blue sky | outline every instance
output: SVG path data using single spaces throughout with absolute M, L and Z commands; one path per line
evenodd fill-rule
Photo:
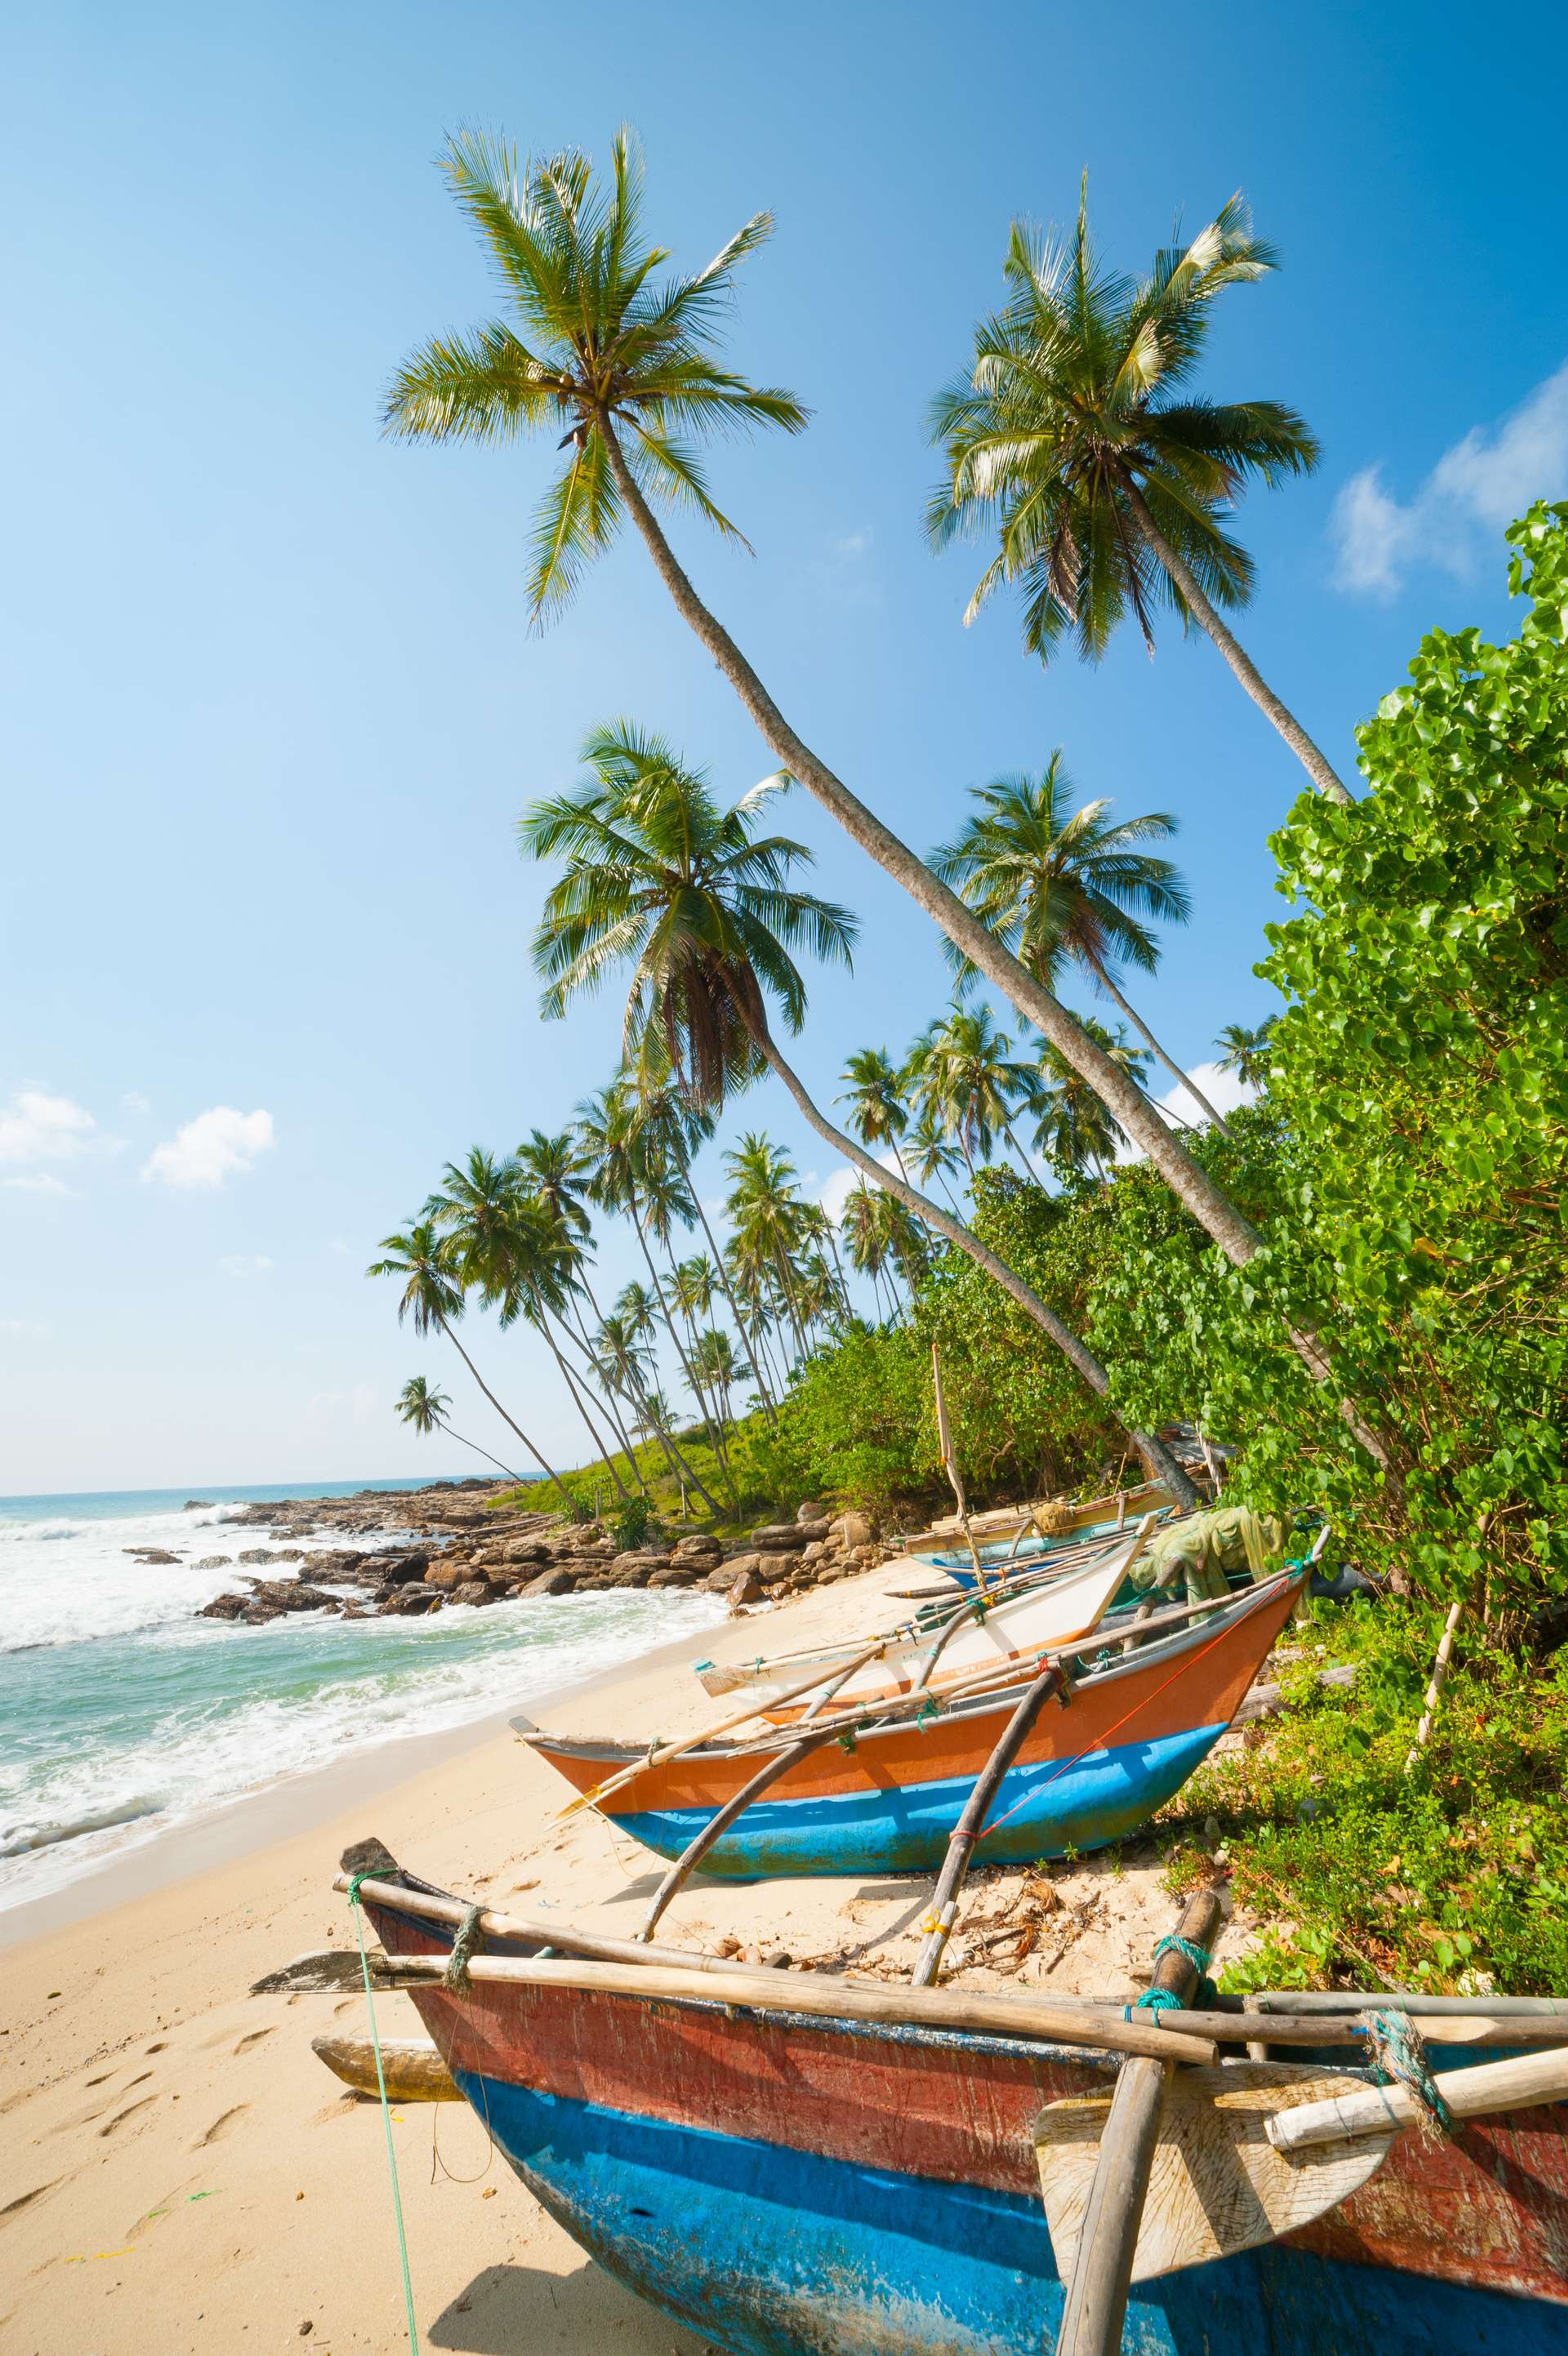
M 647 143 L 650 225 L 693 263 L 762 206 L 779 229 L 748 273 L 733 351 L 754 379 L 790 384 L 815 412 L 809 434 L 716 454 L 715 490 L 757 547 L 751 561 L 682 526 L 682 552 L 805 734 L 917 846 L 950 830 L 965 785 L 1065 748 L 1083 792 L 1178 812 L 1196 921 L 1170 942 L 1148 1012 L 1180 1056 L 1200 1062 L 1222 1023 L 1269 1010 L 1251 969 L 1275 903 L 1266 840 L 1301 780 L 1206 642 L 1121 643 L 1099 671 L 1026 662 L 1007 605 L 961 629 L 974 556 L 931 559 L 918 524 L 933 466 L 921 419 L 996 288 L 1010 217 L 1068 218 L 1087 165 L 1098 240 L 1129 267 L 1242 187 L 1286 268 L 1224 304 L 1209 386 L 1292 400 L 1323 439 L 1318 477 L 1249 503 L 1240 526 L 1262 573 L 1243 637 L 1335 761 L 1433 622 L 1509 627 L 1498 527 L 1530 496 L 1568 492 L 1568 335 L 1558 268 L 1568 196 L 1550 169 L 1566 46 L 1561 12 L 1524 5 L 1496 40 L 1453 5 L 1095 13 L 1035 6 L 549 7 L 72 5 L 12 15 L 0 152 L 13 358 L 5 375 L 4 1029 L 0 1033 L 0 1491 L 461 1470 L 463 1451 L 405 1435 L 390 1405 L 408 1373 L 439 1375 L 475 1438 L 495 1438 L 460 1368 L 403 1333 L 363 1264 L 458 1151 L 560 1124 L 614 1060 L 609 1003 L 548 1028 L 537 1021 L 526 943 L 543 883 L 515 857 L 510 827 L 527 798 L 567 783 L 583 731 L 618 712 L 669 732 L 736 793 L 774 766 L 628 541 L 546 637 L 525 630 L 522 541 L 549 454 L 410 451 L 377 438 L 381 388 L 411 343 L 493 308 L 479 254 L 430 165 L 445 131 L 470 123 L 601 154 L 623 117 Z M 903 1045 L 945 995 L 935 934 L 802 797 L 790 821 L 864 926 L 854 979 L 822 978 L 797 1060 L 823 1098 L 852 1045 Z M 532 1344 L 471 1324 L 489 1372 L 551 1449 L 575 1452 L 568 1413 Z M 747 1107 L 822 1183 L 832 1165 L 772 1085 Z M 606 1280 L 633 1272 L 628 1245 L 606 1240 Z

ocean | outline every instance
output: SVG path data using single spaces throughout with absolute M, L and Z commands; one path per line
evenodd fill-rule
M 624 1591 L 508 1602 L 417 1619 L 342 1621 L 326 1614 L 292 1614 L 257 1629 L 194 1618 L 198 1608 L 236 1583 L 232 1569 L 196 1568 L 201 1559 L 266 1544 L 265 1530 L 224 1528 L 231 1511 L 251 1502 L 425 1487 L 410 1480 L 0 1498 L 0 1911 L 63 1886 L 113 1857 L 242 1797 L 365 1748 L 479 1719 L 717 1621 L 720 1600 L 687 1590 Z M 178 1565 L 144 1566 L 124 1550 L 134 1546 L 181 1551 Z M 365 1543 L 324 1534 L 311 1547 Z

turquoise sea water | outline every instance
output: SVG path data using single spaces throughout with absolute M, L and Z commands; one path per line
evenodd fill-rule
M 226 1525 L 226 1510 L 253 1501 L 426 1485 L 360 1481 L 329 1484 L 271 1485 L 0 1499 L 0 1909 L 62 1884 L 113 1854 L 242 1795 L 368 1746 L 478 1719 L 717 1620 L 724 1607 L 706 1594 L 624 1591 L 456 1610 L 418 1621 L 296 1614 L 253 1630 L 194 1617 L 199 1606 L 235 1583 L 234 1555 L 267 1542 L 265 1530 Z M 155 1545 L 180 1557 L 173 1565 L 144 1566 L 124 1549 Z

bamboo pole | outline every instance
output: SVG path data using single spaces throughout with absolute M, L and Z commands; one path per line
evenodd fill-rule
M 1464 1609 L 1464 1601 L 1460 1599 L 1452 1604 L 1447 1614 L 1423 1702 L 1423 1713 L 1418 1726 L 1414 1741 L 1404 1762 L 1404 1772 L 1410 1774 L 1431 1736 L 1437 1703 L 1449 1673 L 1455 1635 Z
M 956 1499 L 960 1522 L 969 1547 L 976 1578 L 982 1590 L 986 1586 L 986 1575 L 971 1525 L 963 1480 L 953 1452 L 950 1430 L 942 1385 L 938 1344 L 933 1341 L 931 1350 L 935 1405 L 940 1451 L 944 1469 Z
M 781 2010 L 832 2020 L 849 2019 L 1027 2039 L 1212 2065 L 1216 2058 L 1215 2041 L 1125 2019 L 1121 2008 L 1067 2008 L 1016 1996 L 1000 1997 L 946 1989 L 888 1987 L 785 1970 L 681 1970 L 578 1959 L 474 1956 L 467 1965 L 468 1976 L 477 1985 L 561 1988 L 654 1999 Z M 388 1953 L 385 1965 L 393 1985 L 411 1987 L 445 1980 L 446 1957 Z
M 712 1847 L 764 1792 L 784 1777 L 790 1768 L 834 1738 L 829 1730 L 817 1730 L 766 1762 L 751 1779 L 708 1820 L 669 1869 L 654 1895 L 637 1939 L 643 1944 L 650 1940 L 661 1914 Z
M 1401 2127 L 1419 2121 L 1423 2106 L 1405 2087 L 1390 2085 L 1289 2108 L 1274 2114 L 1265 2125 L 1269 2141 L 1281 2150 L 1294 2151 L 1328 2142 L 1386 2132 L 1391 2123 Z M 1468 2118 L 1568 2098 L 1568 2049 L 1557 2048 L 1550 2051 L 1444 2073 L 1440 2085 L 1444 2103 L 1455 2118 Z
M 1058 1665 L 1051 1661 L 1026 1689 L 976 1781 L 950 1841 L 929 1910 L 929 1931 L 912 1977 L 912 1985 L 918 1988 L 935 1985 L 957 1912 L 958 1898 L 991 1802 L 1047 1698 L 1063 1690 L 1064 1680 Z
M 1056 2344 L 1056 2356 L 1112 2356 L 1120 2349 L 1133 2265 L 1172 2061 L 1157 2057 L 1125 2062 L 1121 2069 L 1101 2138 Z M 1219 1900 L 1212 1890 L 1195 1890 L 1183 1911 L 1178 1935 L 1207 1951 L 1221 1921 Z M 1151 1985 L 1186 1997 L 1196 1986 L 1197 1971 L 1186 1955 L 1174 1948 L 1157 1958 Z

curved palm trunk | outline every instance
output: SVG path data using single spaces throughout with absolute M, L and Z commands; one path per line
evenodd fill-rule
M 484 1457 L 487 1461 L 497 1466 L 510 1479 L 517 1481 L 521 1478 L 478 1444 L 456 1433 L 449 1424 L 442 1424 L 439 1428 L 448 1435 Z
M 1024 1151 L 1009 1121 L 1004 1118 L 1002 1126 L 1006 1139 L 1018 1158 L 1026 1176 L 1033 1183 L 1039 1185 L 1043 1183 L 1038 1173 Z
M 674 1325 L 636 1206 L 633 1201 L 629 1206 L 631 1223 L 637 1235 L 663 1321 L 693 1394 L 703 1407 L 702 1395 L 693 1377 L 691 1368 Z M 687 1476 L 707 1504 L 715 1519 L 723 1519 L 721 1508 L 681 1451 L 672 1433 L 664 1436 L 668 1448 L 674 1451 Z M 712 1445 L 712 1428 L 703 1407 L 703 1420 Z M 714 1447 L 715 1461 L 722 1462 L 719 1451 Z
M 947 885 L 829 769 L 793 730 L 730 635 L 698 598 L 634 478 L 607 412 L 596 419 L 617 486 L 682 616 L 725 674 L 772 752 L 873 859 L 906 890 L 980 971 L 999 989 L 1093 1090 L 1193 1216 L 1236 1266 L 1245 1266 L 1260 1248 L 1263 1238 L 1184 1146 L 1138 1087 L 1117 1067 L 1054 995 L 1033 977 Z M 1339 1411 L 1355 1438 L 1391 1480 L 1395 1478 L 1388 1445 L 1347 1399 Z M 1328 1362 L 1315 1335 L 1286 1328 L 1315 1382 L 1330 1379 Z M 1270 699 L 1283 721 L 1322 766 L 1325 793 L 1349 801 L 1346 789 L 1277 699 Z M 1237 658 L 1257 680 L 1258 701 L 1271 694 L 1227 631 Z M 1208 606 L 1215 632 L 1224 627 Z
M 821 1110 L 779 1050 L 765 1023 L 757 1017 L 747 1023 L 759 1051 L 817 1132 L 866 1174 L 893 1193 L 915 1216 L 944 1236 L 993 1278 L 1058 1347 L 1090 1389 L 1103 1400 L 1110 1390 L 1106 1371 L 1092 1353 L 1017 1274 L 966 1226 L 880 1166 L 854 1140 L 837 1129 Z M 1182 1505 L 1197 1505 L 1198 1494 L 1176 1462 L 1154 1436 L 1123 1427 L 1152 1478 L 1165 1483 Z
M 438 1322 L 486 1398 L 518 1438 L 564 1501 L 568 1513 L 576 1513 L 576 1500 L 538 1449 L 490 1390 L 446 1319 L 441 1317 Z
M 675 1157 L 686 1182 L 725 1299 L 742 1338 L 750 1347 L 754 1362 L 757 1354 L 730 1281 L 722 1254 L 712 1230 L 697 1190 L 691 1183 L 689 1163 L 677 1143 L 674 1148 Z M 766 1420 L 776 1427 L 778 1419 L 776 1405 L 763 1373 L 754 1368 L 763 1401 Z
M 580 1316 L 568 1317 L 564 1309 L 561 1312 L 562 1330 L 567 1333 L 595 1379 L 595 1394 L 617 1436 L 620 1449 L 626 1456 L 628 1473 L 643 1494 L 648 1494 L 647 1483 L 636 1461 L 634 1444 L 616 1405 L 617 1387 L 596 1361 L 591 1339 Z M 602 1327 L 604 1315 L 585 1280 L 584 1288 L 595 1315 Z
M 1100 959 L 1090 955 L 1087 959 L 1097 980 L 1142 1037 L 1145 1044 L 1174 1076 L 1213 1124 L 1223 1132 L 1229 1133 L 1227 1122 L 1189 1076 L 1165 1049 L 1140 1015 L 1121 991 Z
M 542 1302 L 534 1296 L 535 1323 L 538 1330 L 545 1340 L 583 1423 L 589 1435 L 594 1453 L 607 1464 L 620 1498 L 629 1502 L 629 1495 L 614 1461 L 614 1453 L 590 1415 L 585 1398 L 550 1328 L 547 1314 Z
M 1240 684 L 1299 759 L 1316 789 L 1337 803 L 1350 805 L 1354 798 L 1314 741 L 1266 682 L 1209 601 L 1187 562 L 1163 536 L 1136 484 L 1123 474 L 1121 484 L 1138 530 L 1155 556 L 1178 589 L 1185 603 L 1219 649 Z

